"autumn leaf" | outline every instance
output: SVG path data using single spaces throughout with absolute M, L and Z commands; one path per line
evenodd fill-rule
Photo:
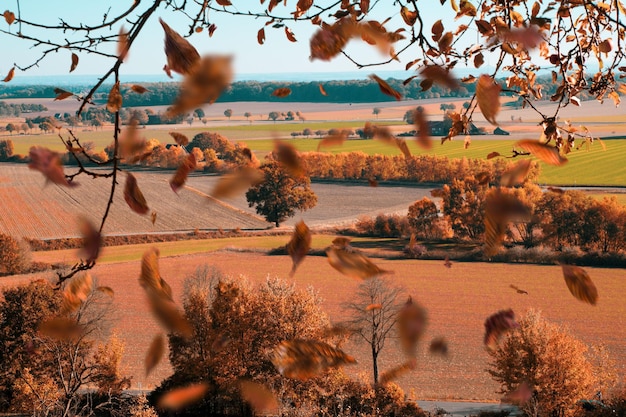
M 87 263 L 93 262 L 98 258 L 101 246 L 102 246 L 102 238 L 100 233 L 89 220 L 83 217 L 79 217 L 79 229 L 83 238 L 83 243 L 81 253 Z
M 291 89 L 286 87 L 282 87 L 284 88 L 276 88 L 272 93 L 272 95 L 276 97 L 281 98 L 285 97 L 291 94 Z
M 484 218 L 485 228 L 485 246 L 484 251 L 485 255 L 490 256 L 494 255 L 497 251 L 508 226 L 508 222 L 515 216 L 528 216 L 528 209 L 518 199 L 514 194 L 506 192 L 501 189 L 493 189 L 487 196 L 485 204 L 485 214 Z
M 524 139 L 526 140 L 521 140 L 515 143 L 515 147 L 519 147 L 526 151 L 531 153 L 534 156 L 551 165 L 559 166 L 564 164 L 569 160 L 560 154 L 558 148 L 530 139 Z
M 529 401 L 532 397 L 533 391 L 530 387 L 527 382 L 523 382 L 513 390 L 507 393 L 502 397 L 500 401 L 504 403 L 514 404 L 519 406 Z
M 449 71 L 437 65 L 425 65 L 420 72 L 421 77 L 428 81 L 433 82 L 448 88 L 452 90 L 456 90 L 459 86 L 457 80 L 453 77 L 451 75 Z
M 432 148 L 432 141 L 430 135 L 430 124 L 429 124 L 424 111 L 421 109 L 416 109 L 413 113 L 413 119 L 415 127 L 417 144 L 423 149 L 428 150 Z
M 42 335 L 54 339 L 63 341 L 76 340 L 84 333 L 84 327 L 78 324 L 75 319 L 68 317 L 55 317 L 41 322 L 38 327 L 38 332 Z
M 107 286 L 98 286 L 96 289 L 96 291 L 98 291 L 111 297 L 115 296 L 114 295 L 114 293 L 113 289 Z
M 328 95 L 322 84 L 319 84 L 319 88 L 320 92 L 323 96 L 327 96 Z
M 117 81 L 110 90 L 108 98 L 106 107 L 109 112 L 113 113 L 117 112 L 121 109 L 122 105 L 122 96 L 120 92 L 120 83 L 121 82 Z
M 11 68 L 11 69 L 3 80 L 3 82 L 9 82 L 13 79 L 15 72 L 15 67 Z
M 86 273 L 73 277 L 66 285 L 63 292 L 63 299 L 61 309 L 62 312 L 67 314 L 75 312 L 86 301 L 93 289 L 93 279 L 89 273 Z
M 167 59 L 167 67 L 171 70 L 184 75 L 189 74 L 192 70 L 200 61 L 200 56 L 196 49 L 186 40 L 171 28 L 161 19 L 159 20 L 165 32 L 165 52 Z
M 297 42 L 297 41 L 294 34 L 293 33 L 286 25 L 284 28 L 287 39 L 292 42 Z
M 54 101 L 61 100 L 74 96 L 74 94 L 65 90 L 58 88 L 54 88 L 54 92 L 56 95 Z
M 447 340 L 443 337 L 439 336 L 441 337 L 436 337 L 432 339 L 428 349 L 431 354 L 437 354 L 443 356 L 447 356 L 449 351 L 448 344 Z
M 485 119 L 493 125 L 499 125 L 495 119 L 500 109 L 500 98 L 501 86 L 495 82 L 491 76 L 483 74 L 479 78 L 476 87 L 476 96 L 478 105 Z
M 349 251 L 344 248 L 333 247 L 329 247 L 326 251 L 329 264 L 339 272 L 347 276 L 363 279 L 368 279 L 379 275 L 392 273 L 393 272 L 381 269 L 365 256 L 357 252 Z
M 406 6 L 402 6 L 401 9 L 401 15 L 404 21 L 408 26 L 412 26 L 416 23 L 418 15 L 416 11 L 412 11 L 407 8 Z
M 262 171 L 256 168 L 248 167 L 244 167 L 230 174 L 222 175 L 215 186 L 211 193 L 211 196 L 218 199 L 232 197 L 246 190 L 251 187 L 259 184 L 264 181 L 264 175 Z
M 501 156 L 499 152 L 497 152 L 493 151 L 495 152 L 490 152 L 487 156 L 488 161 L 489 159 L 493 159 L 493 158 Z
M 311 232 L 307 225 L 302 220 L 295 225 L 295 227 L 291 239 L 287 245 L 287 251 L 292 260 L 292 268 L 290 274 L 290 278 L 294 275 L 298 266 L 307 255 L 311 247 L 311 243 L 312 237 Z
M 222 6 L 230 6 L 233 4 L 229 1 L 231 0 L 216 0 L 217 3 Z
M 303 381 L 320 375 L 330 368 L 334 368 L 346 364 L 355 364 L 356 360 L 342 351 L 322 342 L 313 340 L 307 340 L 295 339 L 288 341 L 283 341 L 275 348 L 271 357 L 272 362 L 280 374 L 288 378 L 297 379 Z
M 584 269 L 577 266 L 561 264 L 564 278 L 568 288 L 574 297 L 581 301 L 585 302 L 592 305 L 596 305 L 598 298 L 598 291 L 588 274 Z
M 376 75 L 372 73 L 369 77 L 369 78 L 377 82 L 381 92 L 385 94 L 395 98 L 396 100 L 400 100 L 402 99 L 402 95 L 397 91 L 391 87 L 388 83 Z
M 298 178 L 306 175 L 299 153 L 293 145 L 277 139 L 274 142 L 274 153 L 278 162 L 280 162 L 289 172 L 293 177 Z
M 397 317 L 397 328 L 401 346 L 406 355 L 414 357 L 416 353 L 417 342 L 420 340 L 425 331 L 427 322 L 427 317 L 426 310 L 421 306 L 413 301 L 410 295 L 407 301 L 400 310 Z
M 157 218 L 157 213 L 158 212 L 155 211 L 151 212 L 151 222 L 153 226 L 155 225 Z
M 379 382 L 382 386 L 390 382 L 411 371 L 416 369 L 417 365 L 417 362 L 414 358 L 400 365 L 390 369 L 384 372 L 380 375 Z
M 265 41 L 265 32 L 264 28 L 262 28 L 258 31 L 257 36 L 257 40 L 260 45 L 263 45 Z
M 118 34 L 117 49 L 117 55 L 119 60 L 124 61 L 128 54 L 129 48 L 128 37 L 128 33 L 122 25 Z
M 162 333 L 155 336 L 150 345 L 144 361 L 145 368 L 145 372 L 146 378 L 153 369 L 157 366 L 165 352 L 165 342 Z
M 177 132 L 172 131 L 167 133 L 174 139 L 177 144 L 181 146 L 185 146 L 189 143 L 189 139 L 184 134 Z
M 4 17 L 6 22 L 10 25 L 15 21 L 15 14 L 12 12 L 8 10 L 6 10 L 3 14 Z
M 62 162 L 59 154 L 43 147 L 37 146 L 32 146 L 29 151 L 29 157 L 31 161 L 28 165 L 29 168 L 39 171 L 45 176 L 47 182 L 51 182 L 55 184 L 68 186 L 69 187 L 74 187 L 78 185 L 77 183 L 68 181 L 64 173 Z
M 531 160 L 527 159 L 519 161 L 512 167 L 503 172 L 501 178 L 500 182 L 501 186 L 508 187 L 513 187 L 519 184 L 523 183 L 530 170 L 531 166 Z
M 203 398 L 209 388 L 208 384 L 204 383 L 195 384 L 189 385 L 185 387 L 173 389 L 161 396 L 157 402 L 158 408 L 176 411 L 196 402 Z
M 79 62 L 79 57 L 74 53 L 72 53 L 71 56 L 71 66 L 69 71 L 70 73 L 74 71 L 76 68 Z
M 382 304 L 378 303 L 374 304 L 368 304 L 370 305 L 366 306 L 365 311 L 369 311 L 378 310 L 382 309 Z
M 137 184 L 137 180 L 133 174 L 129 172 L 126 178 L 124 193 L 124 198 L 130 208 L 135 212 L 139 214 L 147 214 L 149 210 L 147 203 L 143 194 L 139 188 Z
M 263 385 L 252 381 L 242 380 L 239 384 L 242 399 L 248 403 L 256 413 L 261 414 L 267 414 L 265 413 L 274 414 L 278 409 L 279 405 L 277 400 L 272 391 Z
M 169 182 L 172 189 L 175 193 L 184 185 L 189 174 L 195 170 L 197 165 L 196 158 L 194 153 L 189 153 L 182 163 L 178 168 L 175 174 Z
M 212 37 L 217 28 L 218 27 L 214 24 L 210 24 L 212 25 L 209 25 L 208 32 L 209 37 Z
M 140 94 L 142 94 L 148 91 L 148 89 L 140 85 L 134 84 L 129 88 L 134 92 Z
M 502 310 L 488 317 L 484 324 L 485 328 L 484 343 L 487 349 L 493 351 L 497 349 L 499 341 L 504 334 L 515 328 L 519 327 L 518 323 L 515 320 L 515 315 L 512 309 Z

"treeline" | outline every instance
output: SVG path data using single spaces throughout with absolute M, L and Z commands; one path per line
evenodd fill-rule
M 218 98 L 218 102 L 261 101 L 356 103 L 394 101 L 393 98 L 382 93 L 377 83 L 369 79 L 365 80 L 339 80 L 323 82 L 268 82 L 246 81 L 236 82 Z M 143 86 L 149 90 L 143 94 L 138 94 L 131 91 L 130 84 L 124 84 L 121 88 L 125 107 L 167 105 L 173 103 L 179 92 L 180 84 L 174 82 L 144 83 Z M 387 80 L 391 87 L 399 92 L 405 99 L 422 99 L 468 97 L 475 92 L 475 83 L 460 83 L 460 88 L 452 89 L 435 84 L 428 91 L 423 91 L 420 85 L 420 80 L 416 78 L 404 86 L 403 80 L 393 79 Z M 17 86 L 5 85 L 0 87 L 0 98 L 55 98 L 54 86 Z M 544 98 L 548 99 L 557 89 L 550 77 L 539 77 L 537 83 L 541 84 Z M 106 102 L 111 85 L 103 85 L 95 94 L 94 101 L 98 103 Z M 291 95 L 281 98 L 271 95 L 275 89 L 285 87 L 291 89 Z M 67 89 L 79 94 L 89 88 L 84 85 L 77 85 Z M 321 83 L 327 95 L 323 95 L 320 90 Z M 504 80 L 499 81 L 504 85 Z
M 12 103 L 7 103 L 4 101 L 0 101 L 0 116 L 10 116 L 19 117 L 23 113 L 46 111 L 49 110 L 45 106 L 40 104 Z

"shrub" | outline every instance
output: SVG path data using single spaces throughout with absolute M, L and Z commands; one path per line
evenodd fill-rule
M 13 237 L 5 234 L 0 234 L 0 273 L 4 273 L 10 275 L 22 273 L 27 271 L 31 263 L 30 254 L 30 250 L 25 242 L 19 241 Z

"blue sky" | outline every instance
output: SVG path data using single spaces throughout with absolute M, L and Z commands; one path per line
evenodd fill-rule
M 283 29 L 266 28 L 266 43 L 260 46 L 256 39 L 257 32 L 267 20 L 233 16 L 213 13 L 211 20 L 218 28 L 210 39 L 206 31 L 192 35 L 189 39 L 201 54 L 233 54 L 236 73 L 269 73 L 357 71 L 355 65 L 341 56 L 330 62 L 309 61 L 309 39 L 316 28 L 307 21 L 288 22 L 298 41 L 294 43 L 287 41 Z M 128 6 L 130 0 L 101 1 L 85 1 L 67 0 L 55 2 L 44 2 L 40 0 L 21 0 L 20 5 L 23 19 L 50 24 L 58 23 L 61 17 L 70 24 L 99 24 L 110 6 L 109 16 Z M 158 17 L 162 17 L 172 28 L 180 33 L 188 33 L 188 19 L 184 16 L 162 7 L 148 24 L 131 51 L 122 69 L 122 74 L 162 74 L 162 68 L 166 61 L 163 49 L 163 31 L 158 22 Z M 3 59 L 0 65 L 0 74 L 6 74 L 14 62 L 21 66 L 29 65 L 40 55 L 30 42 L 0 34 L 0 42 L 3 52 Z M 36 68 L 31 69 L 26 73 L 16 72 L 16 77 L 22 75 L 55 75 L 68 74 L 71 61 L 71 51 L 62 51 L 51 55 Z M 393 0 L 372 1 L 371 19 L 383 20 L 389 17 L 393 20 L 386 26 L 389 30 L 405 26 L 399 14 L 399 5 L 393 5 Z M 102 58 L 84 53 L 79 53 L 80 62 L 73 75 L 99 74 L 112 65 Z M 350 54 L 365 62 L 379 61 L 383 57 L 373 48 L 360 41 L 352 41 L 348 47 Z M 76 39 L 81 35 L 68 32 L 53 38 L 55 34 L 23 25 L 22 30 L 24 34 L 47 39 Z M 427 5 L 433 9 L 426 21 L 428 29 L 437 17 L 454 15 L 449 6 L 440 6 L 439 1 L 430 0 Z M 414 58 L 410 53 L 402 56 L 402 62 L 362 69 L 368 73 L 386 70 L 403 70 L 406 63 Z M 285 16 L 295 9 L 296 0 L 289 0 L 286 8 L 282 3 L 274 9 Z M 258 6 L 258 0 L 231 0 L 235 4 L 245 4 L 253 8 Z M 17 14 L 17 2 L 7 1 L 2 5 Z M 105 34 L 119 32 L 118 26 L 107 30 Z M 455 28 L 460 22 L 454 23 L 450 18 L 449 29 Z M 18 29 L 15 22 L 9 29 L 15 33 Z M 0 22 L 6 30 L 6 22 Z M 139 9 L 147 7 L 142 4 Z

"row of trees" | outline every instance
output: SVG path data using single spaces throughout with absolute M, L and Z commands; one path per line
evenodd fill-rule
M 0 101 L 0 116 L 11 116 L 18 117 L 22 115 L 22 113 L 40 112 L 48 110 L 47 107 L 41 104 L 23 103 L 8 103 L 4 101 Z

